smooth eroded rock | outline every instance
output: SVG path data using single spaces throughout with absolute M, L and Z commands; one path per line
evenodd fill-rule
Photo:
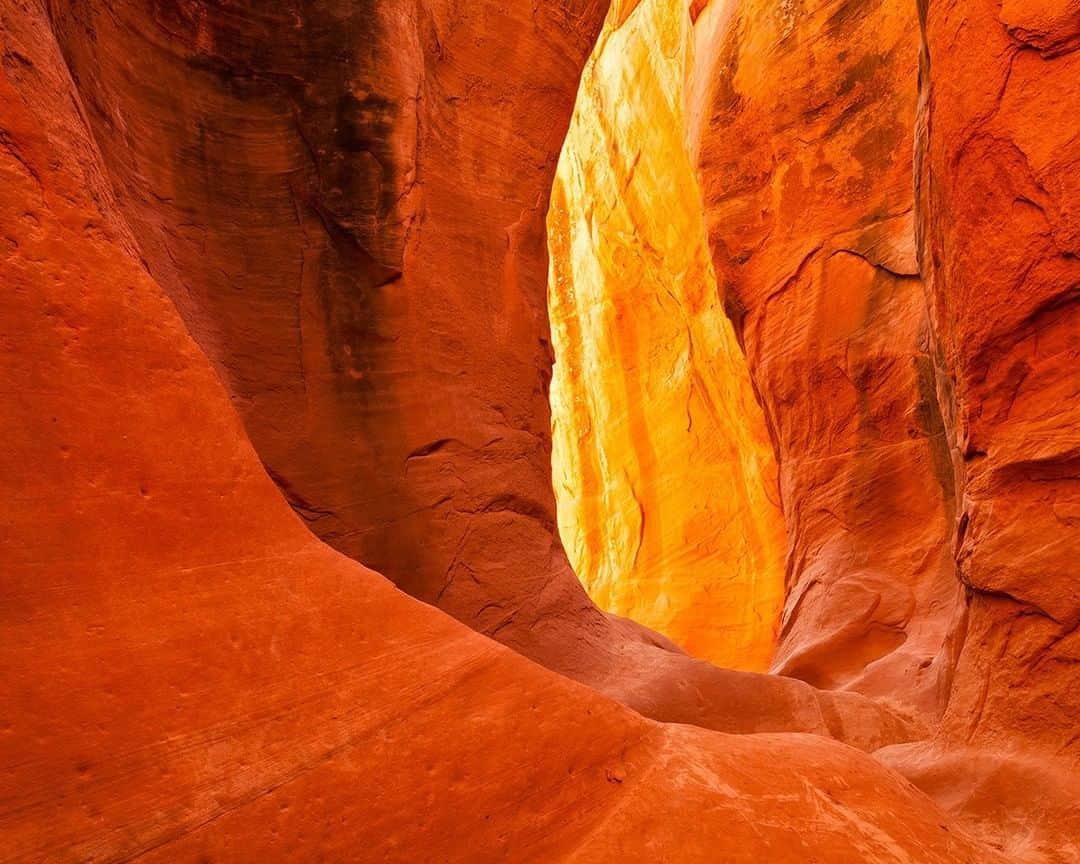
M 772 659 L 783 596 L 785 537 L 772 447 L 743 356 L 719 296 L 705 236 L 701 198 L 691 152 L 692 118 L 686 105 L 697 66 L 694 47 L 698 34 L 682 2 L 646 0 L 629 9 L 613 8 L 585 70 L 575 112 L 559 164 L 548 221 L 551 266 L 549 302 L 556 359 L 552 389 L 553 471 L 561 535 L 578 576 L 601 608 L 630 617 L 669 636 L 693 654 L 721 666 L 764 671 Z M 708 16 L 698 26 L 715 26 Z

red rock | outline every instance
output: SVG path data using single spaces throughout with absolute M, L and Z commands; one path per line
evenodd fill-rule
M 739 4 L 720 45 L 712 112 L 703 126 L 701 173 L 715 257 L 777 445 L 789 538 L 789 590 L 775 668 L 823 687 L 844 687 L 918 707 L 937 732 L 933 742 L 891 747 L 879 754 L 1014 859 L 1069 862 L 1080 856 L 1075 722 L 1077 590 L 1071 571 L 1077 376 L 1077 221 L 1071 216 L 1080 151 L 1075 119 L 1077 17 L 1068 5 L 931 2 L 926 5 L 920 117 L 915 119 L 915 10 L 887 4 L 812 4 L 781 15 L 751 2 Z M 917 131 L 918 211 L 912 215 L 912 134 Z
M 659 635 L 598 611 L 583 592 L 558 541 L 551 484 L 544 211 L 581 66 L 601 17 L 600 3 L 577 0 L 527 16 L 492 2 L 458 9 L 431 3 L 409 16 L 389 5 L 331 4 L 262 7 L 125 3 L 51 3 L 51 17 L 139 252 L 228 386 L 260 457 L 297 511 L 323 540 L 392 578 L 400 587 L 555 670 L 595 687 L 651 717 L 740 732 L 794 730 L 834 734 L 863 748 L 912 738 L 910 726 L 887 707 L 823 695 L 790 679 L 748 678 L 692 660 Z
M 965 4 L 933 3 L 925 29 L 929 75 L 923 124 L 933 132 L 921 142 L 920 221 L 942 383 L 942 401 L 948 410 L 959 490 L 954 537 L 959 575 L 969 597 L 964 640 L 948 721 L 968 739 L 991 741 L 1016 734 L 1051 751 L 1074 750 L 1078 693 L 1072 686 L 1080 620 L 1080 589 L 1075 578 L 1075 511 L 1080 502 L 1078 422 L 1080 385 L 1075 364 L 1080 348 L 1080 219 L 1075 210 L 1080 181 L 1080 138 L 1074 117 L 1080 103 L 1076 85 L 1080 55 L 1053 48 L 1080 34 L 1080 21 L 1052 36 L 1022 35 L 1037 28 L 1019 23 L 1039 13 L 1042 3 L 1024 10 L 983 2 Z
M 710 48 L 716 62 L 702 123 L 700 173 L 714 261 L 776 444 L 789 542 L 787 595 L 774 669 L 826 688 L 849 688 L 912 706 L 932 718 L 946 697 L 952 660 L 944 646 L 959 595 L 948 540 L 955 496 L 944 426 L 938 413 L 925 303 L 915 255 L 912 158 L 917 91 L 918 23 L 914 4 L 816 2 L 782 7 L 750 0 L 735 5 L 730 24 L 718 30 Z
M 0 196 L 4 401 L 0 442 L 0 520 L 5 532 L 0 673 L 7 685 L 0 699 L 0 848 L 11 861 L 614 861 L 677 856 L 681 862 L 774 860 L 978 862 L 994 860 L 960 832 L 949 831 L 934 804 L 866 755 L 816 736 L 729 736 L 693 728 L 660 725 L 533 664 L 398 591 L 380 576 L 318 542 L 291 511 L 263 470 L 211 365 L 192 340 L 164 290 L 147 273 L 116 205 L 48 25 L 34 6 L 9 2 L 2 16 Z
M 689 226 L 707 218 L 712 254 L 777 451 L 791 549 L 776 669 L 805 679 L 728 671 L 691 658 L 645 627 L 597 611 L 574 578 L 556 536 L 549 464 L 543 213 L 581 64 L 600 25 L 599 3 L 555 3 L 507 11 L 493 3 L 251 4 L 0 0 L 0 489 L 0 859 L 7 861 L 791 861 L 1068 864 L 1080 857 L 1076 733 L 1078 596 L 1071 571 L 1077 450 L 1077 57 L 1080 25 L 1070 4 L 932 0 L 917 10 L 879 3 L 733 4 L 651 5 L 701 60 L 668 81 L 684 121 L 682 155 L 700 156 L 701 214 L 686 197 L 672 211 Z M 606 30 L 632 25 L 645 3 L 613 3 Z M 461 620 L 419 601 L 349 556 L 380 565 L 400 586 Z M 647 239 L 631 232 L 620 241 L 632 255 Z
M 507 571 L 535 586 L 551 578 L 553 511 L 547 439 L 543 208 L 580 67 L 601 14 L 599 2 L 578 2 L 535 16 L 489 3 L 460 10 L 436 3 L 412 16 L 383 3 L 286 4 L 269 13 L 194 4 L 173 9 L 132 2 L 79 4 L 53 13 L 103 151 L 151 270 L 176 299 L 197 338 L 221 369 L 261 456 L 310 527 L 343 552 L 383 570 L 407 590 L 488 631 L 504 625 L 517 594 L 498 596 Z M 283 27 L 296 38 L 272 38 Z
M 273 6 L 126 2 L 52 3 L 52 17 L 125 212 L 151 272 L 174 299 L 192 332 L 223 376 L 261 458 L 292 504 L 321 538 L 478 629 L 513 641 L 512 631 L 535 623 L 552 604 L 587 604 L 558 544 L 550 479 L 544 209 L 582 62 L 603 15 L 600 0 L 574 0 L 537 9 L 499 4 L 286 3 Z
M 1074 4 L 933 1 L 925 12 L 919 150 L 919 218 L 921 253 L 934 336 L 939 397 L 948 430 L 957 488 L 956 518 L 950 535 L 966 607 L 957 622 L 959 653 L 947 707 L 935 748 L 896 748 L 889 760 L 1018 860 L 1073 861 L 1080 857 L 1080 750 L 1077 737 L 1080 592 L 1075 576 L 1076 516 L 1080 505 L 1077 359 L 1080 354 L 1080 230 L 1076 207 L 1080 185 L 1080 133 L 1077 128 L 1080 21 Z

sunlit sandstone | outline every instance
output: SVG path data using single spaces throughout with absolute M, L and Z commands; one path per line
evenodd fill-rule
M 741 0 L 701 57 L 710 68 L 697 165 L 713 262 L 775 441 L 789 539 L 787 596 L 772 670 L 824 687 L 852 689 L 915 706 L 932 717 L 946 696 L 949 667 L 947 641 L 959 599 L 951 552 L 955 488 L 938 400 L 924 293 L 915 248 L 913 153 L 918 84 L 919 20 L 914 3 L 842 3 L 820 0 L 778 6 L 770 0 Z
M 550 255 L 549 304 L 556 361 L 551 392 L 553 423 L 553 474 L 561 535 L 576 571 L 598 605 L 661 631 L 696 655 L 734 668 L 765 669 L 771 657 L 783 588 L 784 528 L 777 497 L 774 456 L 739 346 L 720 299 L 706 243 L 701 202 L 689 145 L 686 91 L 693 92 L 694 26 L 682 1 L 648 0 L 613 6 L 586 70 L 557 174 L 548 220 Z
M 732 736 L 683 725 L 661 725 L 532 663 L 392 587 L 386 579 L 320 543 L 290 509 L 264 469 L 215 371 L 142 261 L 117 204 L 48 22 L 38 7 L 0 6 L 0 285 L 0 367 L 6 398 L 0 414 L 0 798 L 0 858 L 5 862 L 138 862 L 142 864 L 318 864 L 322 862 L 583 864 L 654 860 L 800 863 L 806 860 L 987 864 L 976 842 L 948 829 L 939 810 L 871 757 L 815 735 Z

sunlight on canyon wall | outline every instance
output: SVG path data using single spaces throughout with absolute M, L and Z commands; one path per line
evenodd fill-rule
M 695 109 L 704 88 L 694 78 L 694 44 L 705 30 L 722 26 L 723 3 L 688 8 L 684 0 L 646 0 L 614 4 L 584 74 L 571 127 L 561 156 L 548 219 L 550 257 L 549 306 L 556 363 L 551 390 L 553 425 L 553 472 L 561 536 L 578 575 L 598 605 L 663 632 L 692 653 L 726 667 L 761 670 L 769 666 L 783 597 L 785 536 L 776 490 L 776 467 L 763 416 L 753 394 L 745 362 L 719 297 L 706 240 L 692 149 Z

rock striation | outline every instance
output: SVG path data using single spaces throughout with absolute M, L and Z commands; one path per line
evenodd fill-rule
M 856 697 L 825 694 L 792 679 L 746 677 L 690 658 L 664 637 L 593 607 L 559 543 L 551 480 L 545 210 L 582 65 L 603 19 L 601 2 L 545 3 L 534 15 L 499 4 L 243 4 L 51 1 L 48 13 L 126 223 L 146 267 L 170 297 L 228 389 L 263 464 L 308 527 L 335 548 L 385 574 L 406 591 L 546 666 L 601 690 L 653 718 L 740 732 L 798 730 L 832 735 L 865 748 L 912 739 L 907 715 Z
M 956 625 L 958 653 L 949 699 L 935 744 L 890 750 L 900 768 L 1016 860 L 1067 861 L 1080 859 L 1080 749 L 1077 736 L 1080 598 L 1074 573 L 1078 484 L 1080 315 L 1080 222 L 1077 218 L 1080 136 L 1076 118 L 1080 105 L 1080 13 L 1070 3 L 952 2 L 937 0 L 923 10 L 922 93 L 917 154 L 920 255 L 933 330 L 937 385 L 956 482 L 955 516 L 948 536 L 965 605 Z
M 721 666 L 764 671 L 772 660 L 784 587 L 784 524 L 777 497 L 775 460 L 762 413 L 755 399 L 746 364 L 718 293 L 706 239 L 692 150 L 691 114 L 697 31 L 682 2 L 647 0 L 610 13 L 585 71 L 557 173 L 548 220 L 551 270 L 549 304 L 556 361 L 551 396 L 553 419 L 553 472 L 561 535 L 577 574 L 601 609 L 628 616 L 668 636 L 694 654 Z
M 789 541 L 786 598 L 774 669 L 823 687 L 852 689 L 903 702 L 930 716 L 941 710 L 953 661 L 946 644 L 961 592 L 954 573 L 949 534 L 955 515 L 955 491 L 946 431 L 938 406 L 932 340 L 916 255 L 912 158 L 918 85 L 919 23 L 915 4 L 810 2 L 783 6 L 780 15 L 770 3 L 741 2 L 712 42 L 713 75 L 705 99 L 699 167 L 715 267 L 776 443 Z

